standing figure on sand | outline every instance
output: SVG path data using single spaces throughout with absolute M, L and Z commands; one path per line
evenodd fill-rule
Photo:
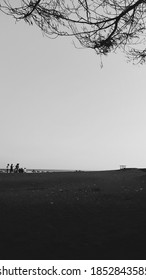
M 17 163 L 15 167 L 14 172 L 17 173 L 19 172 L 19 163 Z
M 6 172 L 9 173 L 9 164 L 7 164 L 6 168 Z
M 13 173 L 13 164 L 11 164 L 10 167 L 10 173 Z

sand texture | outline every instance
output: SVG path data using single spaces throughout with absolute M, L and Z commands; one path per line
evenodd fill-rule
M 145 170 L 135 169 L 95 172 L 76 172 L 29 174 L 0 174 L 0 259 L 46 259 L 50 260 L 61 259 L 125 259 L 146 259 L 146 174 Z

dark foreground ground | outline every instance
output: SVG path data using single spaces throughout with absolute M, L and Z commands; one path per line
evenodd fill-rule
M 114 171 L 92 172 L 55 173 L 37 174 L 0 174 L 0 259 L 75 259 L 146 259 L 146 174 L 145 170 L 132 169 Z

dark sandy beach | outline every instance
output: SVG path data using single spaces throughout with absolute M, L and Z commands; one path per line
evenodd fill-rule
M 91 172 L 72 172 L 29 174 L 0 174 L 0 259 L 53 259 L 84 259 L 146 259 L 146 174 L 145 170 L 135 169 L 128 169 L 124 170 Z

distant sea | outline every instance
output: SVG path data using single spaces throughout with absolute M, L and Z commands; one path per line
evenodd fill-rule
M 39 173 L 54 172 L 74 172 L 75 170 L 60 169 L 26 169 L 26 172 L 30 173 L 28 172 L 33 173 L 34 172 Z

